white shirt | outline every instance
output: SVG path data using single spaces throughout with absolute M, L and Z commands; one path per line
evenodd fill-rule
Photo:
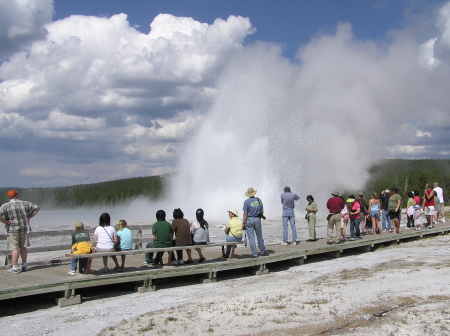
M 115 228 L 111 226 L 107 226 L 103 227 L 99 226 L 95 229 L 94 236 L 95 234 L 98 238 L 97 242 L 96 247 L 102 249 L 110 249 L 114 248 L 114 243 L 113 239 L 116 234 Z
M 436 187 L 432 190 L 436 191 L 436 192 L 441 204 L 443 204 L 444 203 L 443 190 L 441 187 Z

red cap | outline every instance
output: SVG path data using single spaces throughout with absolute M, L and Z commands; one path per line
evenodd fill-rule
M 7 197 L 9 198 L 16 197 L 18 194 L 18 192 L 14 190 L 10 190 L 9 192 L 8 190 Z

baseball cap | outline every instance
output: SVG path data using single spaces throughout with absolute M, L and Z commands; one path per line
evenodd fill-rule
M 9 198 L 16 197 L 18 194 L 18 192 L 14 190 L 11 190 L 7 192 L 7 197 Z

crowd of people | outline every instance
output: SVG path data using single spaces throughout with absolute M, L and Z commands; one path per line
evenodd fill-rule
M 383 231 L 393 234 L 398 234 L 402 232 L 400 227 L 402 199 L 398 192 L 398 188 L 394 188 L 383 190 L 380 194 L 373 192 L 370 199 L 366 205 L 362 192 L 358 193 L 358 198 L 351 194 L 346 200 L 340 196 L 339 192 L 332 192 L 332 197 L 328 201 L 326 206 L 329 212 L 327 234 L 327 244 L 331 245 L 337 243 L 342 243 L 348 240 L 353 241 L 353 240 L 362 239 L 362 235 L 369 234 L 382 234 Z M 407 222 L 406 229 L 421 230 L 422 227 L 427 228 L 432 228 L 440 221 L 445 222 L 444 209 L 444 192 L 436 181 L 433 190 L 430 184 L 426 184 L 421 198 L 417 190 L 408 192 L 408 200 L 406 206 L 406 210 Z M 350 226 L 350 237 L 347 237 L 346 232 L 348 225 Z M 334 230 L 336 233 L 333 239 Z
M 331 193 L 332 197 L 325 203 L 328 210 L 327 245 L 362 239 L 365 234 L 381 235 L 383 231 L 395 234 L 401 233 L 400 223 L 402 199 L 396 187 L 382 191 L 379 195 L 374 191 L 366 202 L 362 192 L 344 198 L 336 191 Z M 188 248 L 168 252 L 171 265 L 193 264 L 192 250 L 198 253 L 198 264 L 206 261 L 200 246 L 209 243 L 209 224 L 204 218 L 204 210 L 199 208 L 195 211 L 196 221 L 189 223 L 181 209 L 177 208 L 173 212 L 173 223 L 167 222 L 165 210 L 156 211 L 156 221 L 152 226 L 152 241 L 147 244 L 145 248 L 160 248 L 193 246 L 192 249 Z M 27 248 L 29 244 L 28 233 L 32 230 L 28 221 L 39 212 L 39 207 L 31 202 L 19 200 L 17 191 L 12 190 L 7 193 L 9 201 L 0 207 L 0 221 L 5 224 L 8 243 L 12 252 L 12 267 L 5 273 L 16 274 L 27 270 Z M 263 238 L 261 220 L 265 219 L 263 202 L 256 195 L 257 191 L 249 187 L 245 193 L 247 198 L 243 204 L 243 220 L 236 209 L 227 210 L 229 219 L 224 228 L 227 242 L 241 243 L 245 231 L 248 238 L 252 258 L 268 255 Z M 102 213 L 99 219 L 99 226 L 95 229 L 93 243 L 82 222 L 75 223 L 75 230 L 72 235 L 72 254 L 87 254 L 95 252 L 130 251 L 133 247 L 133 236 L 124 219 L 118 222 L 118 232 L 112 225 L 109 213 Z M 443 190 L 438 183 L 434 183 L 434 189 L 427 183 L 421 198 L 417 190 L 409 192 L 406 211 L 407 221 L 407 229 L 433 228 L 440 218 L 445 223 Z M 295 202 L 301 198 L 287 185 L 280 196 L 282 207 L 282 245 L 289 245 L 289 226 L 291 230 L 291 245 L 298 245 L 295 217 Z M 312 195 L 307 195 L 306 199 L 308 203 L 305 209 L 309 235 L 308 241 L 316 241 L 316 217 L 319 210 Z M 91 260 L 87 258 L 73 258 L 68 275 L 75 275 L 78 262 L 80 273 L 89 273 Z M 145 265 L 156 265 L 163 264 L 163 252 L 145 254 Z M 118 253 L 122 259 L 120 265 L 116 255 L 111 257 L 115 265 L 114 270 L 120 272 L 125 270 L 126 255 Z M 102 272 L 109 272 L 107 256 L 102 256 L 103 264 Z M 230 257 L 232 246 L 230 243 L 222 257 L 226 259 Z M 19 255 L 23 263 L 19 267 Z M 349 237 L 346 231 L 349 226 Z M 184 260 L 184 250 L 187 256 Z

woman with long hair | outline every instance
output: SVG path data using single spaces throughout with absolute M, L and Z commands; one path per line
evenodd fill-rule
M 193 245 L 206 245 L 209 241 L 209 227 L 208 223 L 204 218 L 204 211 L 200 208 L 196 210 L 196 217 L 197 221 L 193 222 L 191 225 L 191 233 L 193 237 Z M 201 263 L 205 261 L 204 255 L 202 253 L 201 248 L 196 248 L 197 254 L 198 252 L 199 258 L 198 263 Z
M 381 212 L 381 205 L 380 201 L 376 192 L 372 192 L 372 197 L 369 202 L 368 208 L 369 210 L 369 214 L 372 221 L 374 234 L 382 234 L 382 228 L 380 220 Z
M 102 213 L 99 219 L 99 226 L 95 229 L 94 234 L 94 242 L 96 246 L 95 251 L 98 252 L 115 252 L 114 244 L 118 242 L 118 238 L 114 227 L 110 226 L 111 219 L 109 213 Z M 100 270 L 106 273 L 109 271 L 107 264 L 108 260 L 107 256 L 102 257 L 104 266 L 104 268 Z M 120 267 L 116 256 L 111 256 L 116 266 L 114 269 L 116 271 L 120 271 Z

